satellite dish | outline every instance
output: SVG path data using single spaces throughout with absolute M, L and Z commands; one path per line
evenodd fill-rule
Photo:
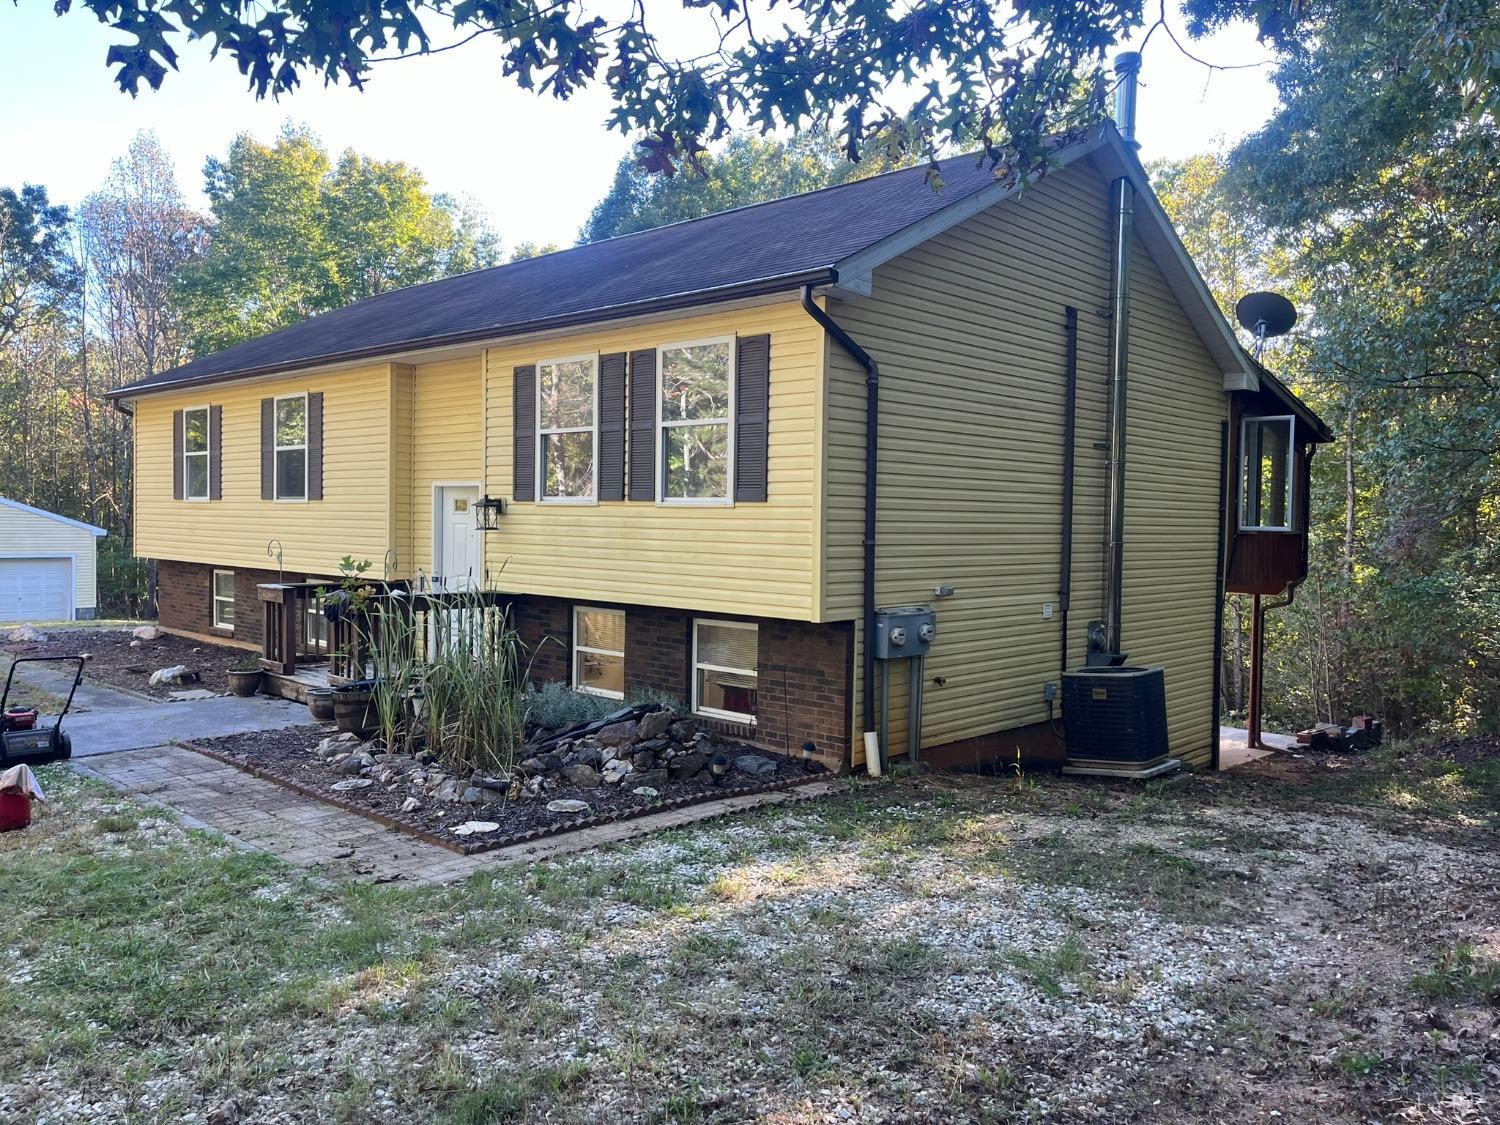
M 1273 292 L 1261 291 L 1248 294 L 1238 300 L 1235 311 L 1240 324 L 1254 335 L 1256 340 L 1254 355 L 1258 361 L 1267 339 L 1285 335 L 1297 323 L 1298 315 L 1292 303 L 1282 295 Z

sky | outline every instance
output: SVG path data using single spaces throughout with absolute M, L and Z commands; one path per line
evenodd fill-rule
M 211 62 L 202 46 L 180 45 L 181 71 L 169 73 L 160 91 L 145 89 L 134 99 L 118 90 L 104 58 L 115 35 L 82 9 L 57 18 L 49 0 L 0 0 L 0 104 L 9 107 L 0 122 L 0 186 L 43 183 L 55 201 L 75 203 L 98 186 L 137 130 L 154 129 L 175 161 L 180 182 L 192 203 L 202 208 L 201 171 L 206 156 L 223 153 L 234 135 L 244 130 L 269 141 L 288 120 L 310 126 L 335 154 L 349 146 L 374 158 L 402 160 L 422 170 L 432 189 L 474 199 L 508 248 L 522 242 L 571 244 L 594 204 L 603 196 L 630 141 L 606 127 L 609 101 L 599 90 L 586 91 L 565 102 L 523 91 L 501 75 L 498 55 L 481 41 L 440 55 L 381 63 L 363 91 L 310 84 L 281 101 L 256 101 L 227 55 Z M 1138 136 L 1144 160 L 1182 157 L 1243 136 L 1265 120 L 1277 104 L 1265 68 L 1212 72 L 1181 54 L 1159 31 L 1147 45 L 1141 77 Z M 1195 55 L 1210 62 L 1241 63 L 1266 58 L 1247 24 L 1190 45 Z

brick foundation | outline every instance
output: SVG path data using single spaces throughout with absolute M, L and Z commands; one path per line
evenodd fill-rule
M 834 769 L 847 765 L 850 745 L 849 687 L 852 681 L 853 631 L 849 623 L 822 624 L 746 618 L 757 622 L 759 679 L 756 725 L 750 726 L 704 717 L 703 725 L 794 755 L 811 741 L 817 757 Z M 667 696 L 686 708 L 691 698 L 692 612 L 658 607 L 613 606 L 593 601 L 577 603 L 624 609 L 626 616 L 625 678 L 627 698 L 647 693 Z M 554 598 L 519 597 L 512 603 L 518 634 L 532 657 L 532 682 L 570 682 L 572 602 Z
M 159 624 L 167 629 L 204 636 L 218 636 L 260 646 L 263 641 L 263 609 L 255 589 L 258 585 L 283 581 L 302 581 L 306 577 L 299 573 L 284 573 L 255 569 L 230 568 L 160 559 L 157 565 L 157 599 Z M 212 624 L 212 573 L 213 569 L 232 569 L 235 577 L 235 627 L 233 631 L 215 628 Z

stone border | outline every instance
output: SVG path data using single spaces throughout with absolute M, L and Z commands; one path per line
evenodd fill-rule
M 587 829 L 718 800 L 776 792 L 836 777 L 826 769 L 806 775 L 762 784 L 718 789 L 671 798 L 655 800 L 648 804 L 604 814 L 561 820 L 545 827 L 499 835 L 480 841 L 446 839 L 397 816 L 391 816 L 335 795 L 313 788 L 275 771 L 263 768 L 189 740 L 174 740 L 172 744 L 202 755 L 255 777 L 278 784 L 301 795 L 375 821 L 423 841 L 466 856 L 527 843 L 564 833 Z

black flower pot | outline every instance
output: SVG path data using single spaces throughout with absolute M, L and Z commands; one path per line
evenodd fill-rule
M 252 697 L 260 690 L 263 674 L 262 669 L 246 669 L 228 670 L 227 675 L 228 685 L 232 694 L 238 697 Z
M 380 726 L 379 714 L 374 692 L 365 688 L 344 688 L 333 690 L 331 694 L 335 721 L 340 731 L 365 739 L 374 733 Z
M 317 722 L 324 723 L 334 721 L 336 716 L 332 688 L 313 688 L 309 690 L 308 705 L 311 716 Z

